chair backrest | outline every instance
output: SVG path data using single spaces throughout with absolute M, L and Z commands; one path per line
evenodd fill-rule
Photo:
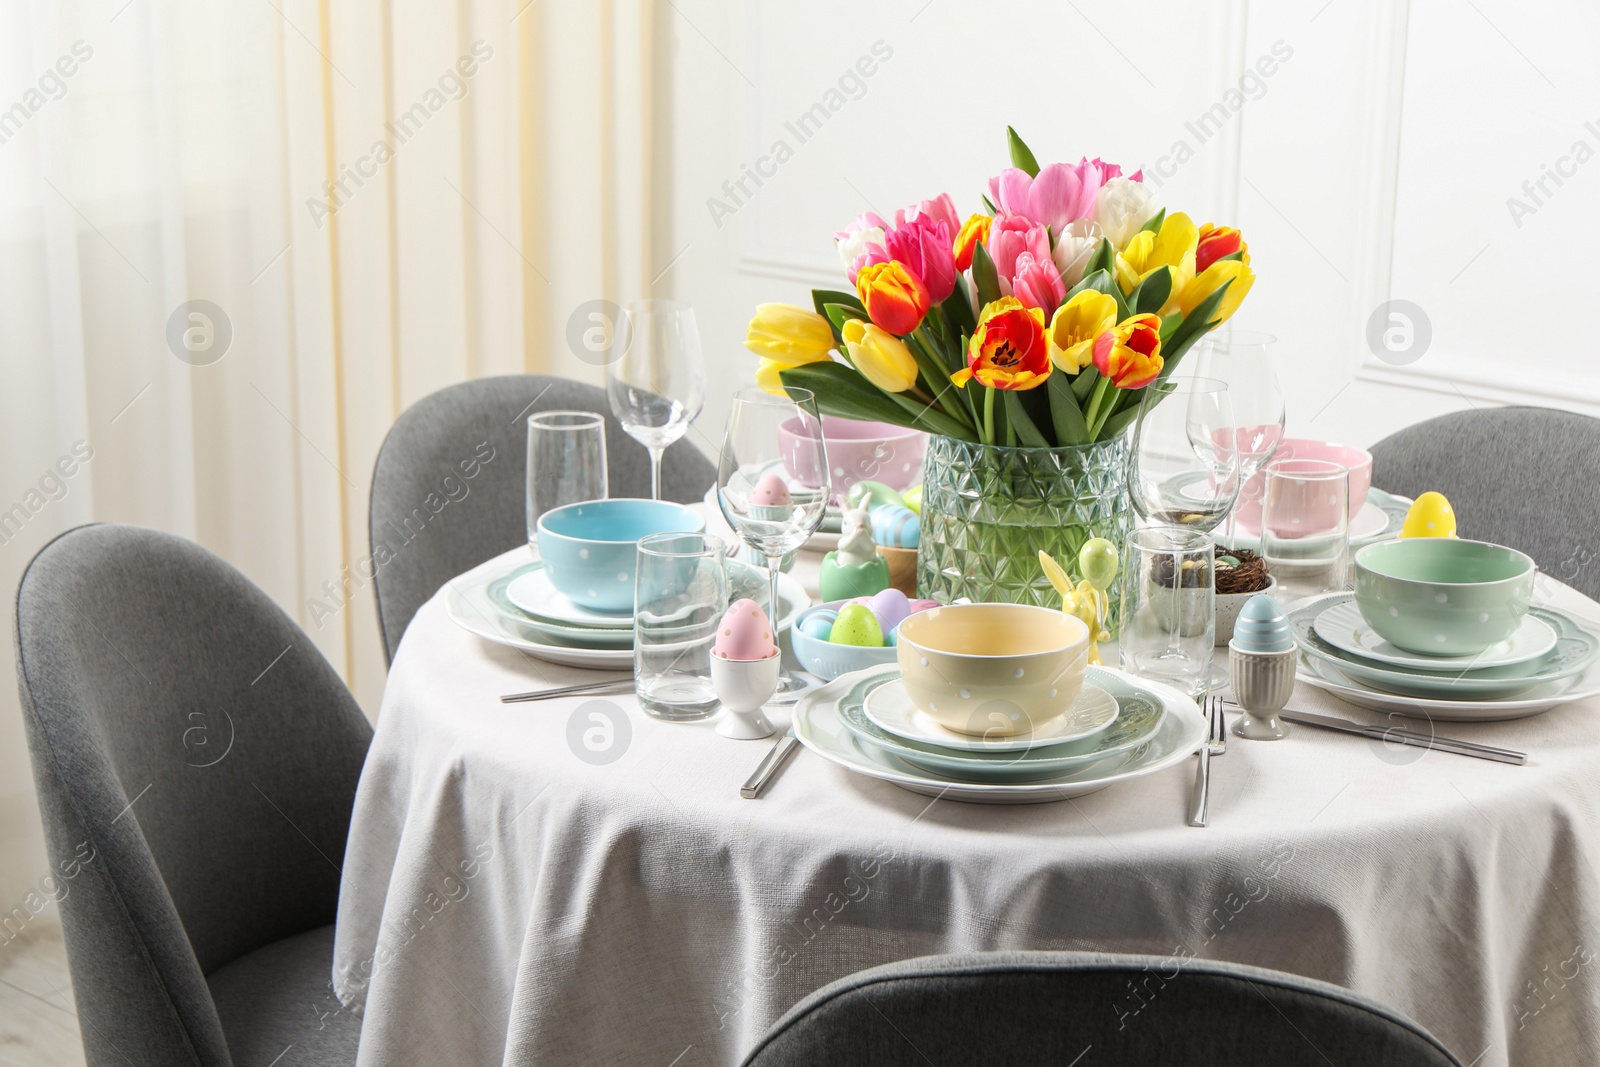
M 1600 418 L 1531 406 L 1455 412 L 1402 429 L 1373 446 L 1373 484 L 1387 491 L 1413 497 L 1432 489 L 1443 493 L 1452 503 L 1461 537 L 1506 544 L 1530 554 L 1542 570 L 1593 597 L 1600 597 Z
M 815 1064 L 871 1063 L 876 1067 L 924 1067 L 928 1063 L 982 1063 L 993 1067 L 1084 1062 L 1106 1067 L 1158 1064 L 1229 1064 L 1238 1067 L 1324 1067 L 1329 1062 L 1367 1067 L 1460 1067 L 1459 1061 L 1417 1024 L 1338 987 L 1263 969 L 1193 959 L 1066 952 L 1008 952 L 924 957 L 864 971 L 831 984 L 804 999 L 773 1027 L 745 1062 L 746 1067 L 798 1067 Z
M 649 497 L 651 489 L 648 453 L 610 413 L 603 389 L 557 377 L 524 375 L 483 378 L 447 387 L 419 400 L 401 415 L 385 438 L 374 467 L 369 513 L 371 562 L 386 653 L 391 660 L 413 615 L 447 580 L 526 541 L 526 422 L 528 415 L 548 410 L 583 410 L 605 413 L 609 492 L 612 497 Z M 663 497 L 685 503 L 699 501 L 715 479 L 715 466 L 686 439 L 667 448 L 663 463 Z
M 67 532 L 40 551 L 23 575 L 17 595 L 15 628 L 18 683 L 88 1062 L 95 1065 L 131 1062 L 226 1067 L 231 1062 L 204 976 L 261 945 L 333 923 L 353 799 L 372 730 L 343 683 L 301 629 L 239 571 L 192 542 L 150 529 L 94 524 Z

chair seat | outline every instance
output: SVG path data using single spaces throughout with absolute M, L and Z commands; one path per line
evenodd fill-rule
M 340 1005 L 331 985 L 334 927 L 329 925 L 270 944 L 228 963 L 206 978 L 235 1064 L 281 1067 L 319 1067 L 355 1064 L 362 1021 Z

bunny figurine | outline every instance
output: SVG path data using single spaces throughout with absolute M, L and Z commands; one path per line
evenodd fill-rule
M 819 590 L 824 601 L 844 600 L 877 594 L 890 585 L 889 565 L 877 552 L 868 511 L 869 501 L 845 510 L 842 517 L 842 536 L 837 550 L 827 553 L 822 562 L 819 577 Z

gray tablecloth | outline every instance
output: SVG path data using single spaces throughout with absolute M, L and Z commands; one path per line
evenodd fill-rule
M 1212 825 L 1203 831 L 1183 824 L 1193 763 L 1071 802 L 998 808 L 937 801 L 846 772 L 803 750 L 761 801 L 740 800 L 737 789 L 770 744 L 724 740 L 708 724 L 668 725 L 645 717 L 630 696 L 501 706 L 499 694 L 595 676 L 539 663 L 455 628 L 439 595 L 420 610 L 397 654 L 359 793 L 343 869 L 334 983 L 347 1009 L 364 1013 L 361 1064 L 735 1064 L 782 1011 L 822 984 L 867 966 L 928 953 L 1001 949 L 1093 949 L 1187 955 L 1251 963 L 1339 983 L 1415 1017 L 1471 1064 L 1600 1064 L 1600 740 L 1595 699 L 1515 723 L 1441 725 L 1440 732 L 1530 751 L 1524 768 L 1402 748 L 1302 727 L 1278 744 L 1235 741 L 1213 767 Z M 1358 718 L 1373 717 L 1302 684 L 1293 703 Z M 1594 615 L 1600 608 L 1563 589 L 1558 604 Z M 815 557 L 802 556 L 798 576 L 814 582 Z

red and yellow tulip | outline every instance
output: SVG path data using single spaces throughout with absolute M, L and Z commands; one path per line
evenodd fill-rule
M 905 265 L 896 260 L 864 266 L 857 275 L 857 292 L 872 322 L 895 336 L 906 336 L 920 324 L 930 305 L 930 294 L 922 280 Z
M 1099 373 L 1115 387 L 1123 389 L 1139 389 L 1156 379 L 1163 366 L 1160 336 L 1161 319 L 1153 314 L 1138 314 L 1130 317 L 1119 324 L 1102 332 L 1093 343 L 1093 362 Z
M 993 220 L 992 216 L 974 213 L 963 223 L 954 241 L 953 252 L 957 270 L 964 271 L 971 267 L 975 246 L 988 241 Z
M 981 385 L 1001 390 L 1029 390 L 1047 380 L 1052 368 L 1042 309 L 1026 307 L 1014 297 L 1003 297 L 983 307 L 968 347 L 968 367 L 952 375 L 951 381 L 960 388 L 975 378 Z
M 1199 248 L 1196 259 L 1197 274 L 1176 294 L 1175 307 L 1185 316 L 1191 314 L 1198 305 L 1225 283 L 1231 282 L 1210 321 L 1212 326 L 1225 322 L 1238 308 L 1253 285 L 1254 276 L 1251 270 L 1248 245 L 1237 230 L 1207 223 L 1199 230 Z M 1241 258 L 1236 260 L 1220 258 L 1237 252 Z

